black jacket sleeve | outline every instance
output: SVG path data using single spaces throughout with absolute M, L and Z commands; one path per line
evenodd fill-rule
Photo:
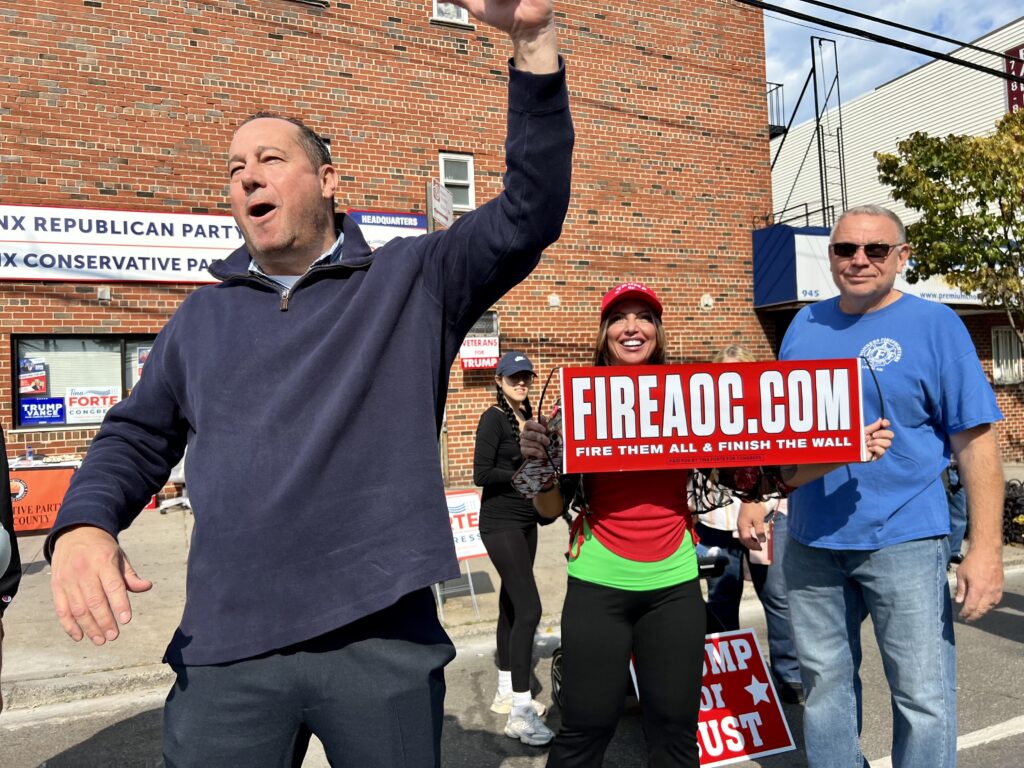
M 17 592 L 20 583 L 22 572 L 17 540 L 14 531 L 13 508 L 10 491 L 10 474 L 7 460 L 6 447 L 2 429 L 0 429 L 0 480 L 4 489 L 0 503 L 0 523 L 2 527 L 0 535 L 8 539 L 10 546 L 10 560 L 0 576 L 0 617 Z M 0 551 L 6 550 L 5 546 L 0 546 Z

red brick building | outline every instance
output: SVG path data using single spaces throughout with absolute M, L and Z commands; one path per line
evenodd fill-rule
M 0 60 L 0 205 L 179 214 L 227 214 L 226 150 L 235 124 L 257 110 L 300 116 L 329 141 L 342 181 L 338 202 L 343 209 L 424 212 L 426 182 L 443 175 L 459 203 L 482 202 L 499 192 L 503 166 L 505 68 L 510 49 L 506 37 L 428 0 L 304 3 L 275 0 L 211 2 L 188 0 L 28 0 L 0 9 Z M 728 0 L 622 5 L 577 0 L 556 5 L 577 130 L 574 194 L 563 235 L 533 275 L 495 307 L 502 349 L 524 349 L 541 369 L 588 360 L 602 292 L 626 278 L 649 282 L 664 300 L 673 360 L 704 361 L 728 341 L 741 341 L 765 357 L 775 348 L 775 321 L 761 321 L 751 308 L 751 222 L 772 209 L 761 12 Z M 130 391 L 148 344 L 193 285 L 185 283 L 13 279 L 0 270 L 0 407 L 12 456 L 30 445 L 47 454 L 84 451 L 97 425 L 80 412 L 62 424 L 28 424 L 19 406 L 20 371 L 32 380 L 35 358 L 51 394 L 59 396 L 101 356 L 106 366 L 99 389 Z M 447 456 L 452 484 L 470 482 L 473 436 L 478 415 L 493 398 L 493 371 L 462 371 L 456 362 L 448 408 Z M 0 241 L 14 236 L 0 220 Z

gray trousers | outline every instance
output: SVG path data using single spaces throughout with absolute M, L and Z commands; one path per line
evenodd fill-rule
M 164 757 L 166 768 L 232 768 L 288 768 L 301 766 L 312 733 L 318 737 L 332 766 L 359 768 L 437 768 L 440 764 L 440 744 L 445 689 L 444 668 L 455 656 L 455 648 L 438 621 L 434 600 L 429 588 L 409 594 L 391 607 L 325 635 L 262 656 L 221 665 L 175 667 L 177 679 L 166 700 L 164 715 Z

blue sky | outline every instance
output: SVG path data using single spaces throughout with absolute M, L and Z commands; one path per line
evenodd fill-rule
M 765 23 L 767 81 L 784 83 L 786 120 L 792 112 L 811 65 L 811 36 L 825 37 L 836 41 L 841 95 L 844 103 L 931 60 L 927 57 L 882 44 L 851 37 L 846 34 L 766 10 Z M 988 0 L 984 2 L 957 0 L 858 0 L 844 3 L 839 0 L 827 0 L 831 4 L 949 37 L 964 42 L 970 42 L 1024 15 L 1024 4 L 1019 0 Z M 955 49 L 955 45 L 881 25 L 797 0 L 766 0 L 772 4 L 813 16 L 830 19 L 847 26 L 866 30 L 935 51 L 948 52 Z M 802 103 L 795 124 L 813 117 L 813 97 L 809 90 Z

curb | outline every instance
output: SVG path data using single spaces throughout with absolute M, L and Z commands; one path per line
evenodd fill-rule
M 20 678 L 16 675 L 4 676 L 4 713 L 26 712 L 40 708 L 102 698 L 163 691 L 164 696 L 174 682 L 175 674 L 169 666 L 161 662 L 47 678 Z M 482 619 L 444 628 L 455 645 L 472 645 L 493 639 L 496 624 L 495 620 Z M 538 627 L 538 634 L 559 626 L 561 615 L 545 615 Z
M 15 675 L 4 679 L 4 712 L 24 711 L 76 701 L 162 689 L 166 693 L 176 677 L 170 667 L 162 663 L 144 665 L 50 678 L 18 679 Z
M 175 675 L 169 666 L 159 661 L 145 664 L 49 678 L 20 678 L 16 675 L 4 676 L 4 713 L 29 713 L 36 709 L 108 697 L 122 696 L 165 695 L 173 683 Z M 472 645 L 492 639 L 497 619 L 480 618 L 449 626 L 442 626 L 456 645 Z M 1004 571 L 1008 575 L 1024 570 L 1024 548 L 1012 547 L 1004 561 Z M 543 616 L 537 630 L 537 636 L 541 637 L 560 628 L 561 613 L 550 613 Z M 744 590 L 744 604 L 756 599 L 753 588 Z M 955 569 L 950 569 L 949 580 L 951 585 L 955 585 Z

